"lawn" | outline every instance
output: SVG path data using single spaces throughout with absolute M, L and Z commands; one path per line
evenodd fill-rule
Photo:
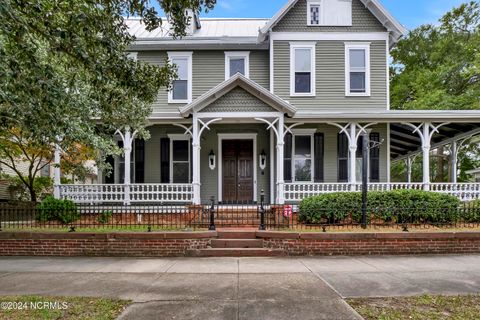
M 480 309 L 480 295 L 460 296 L 436 296 L 424 295 L 426 296 L 412 297 L 386 298 L 366 298 L 350 299 L 346 301 L 362 316 L 367 320 L 424 320 L 422 319 L 437 320 L 449 319 L 456 320 L 474 320 L 479 319 Z
M 12 320 L 49 319 L 75 320 L 79 319 L 86 320 L 103 320 L 116 319 L 131 302 L 123 300 L 77 297 L 55 297 L 33 296 L 0 296 L 0 301 L 1 305 L 0 312 L 0 320 Z

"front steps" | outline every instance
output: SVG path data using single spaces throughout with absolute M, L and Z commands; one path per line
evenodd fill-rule
M 284 252 L 281 250 L 265 248 L 263 246 L 263 239 L 256 239 L 256 231 L 237 231 L 239 230 L 225 231 L 217 231 L 217 239 L 212 239 L 209 248 L 196 250 L 191 250 L 187 253 L 191 256 L 202 257 L 262 257 L 283 256 Z

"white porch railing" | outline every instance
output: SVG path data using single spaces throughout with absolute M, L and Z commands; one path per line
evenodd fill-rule
M 192 201 L 193 197 L 193 188 L 191 184 L 130 184 L 127 191 L 124 184 L 107 184 L 85 185 L 64 185 L 59 185 L 60 193 L 60 198 L 71 200 L 77 203 L 159 203 L 187 203 Z
M 307 197 L 326 193 L 341 192 L 347 192 L 352 190 L 350 183 L 285 183 L 285 201 L 290 202 L 297 202 Z M 430 183 L 430 191 L 449 194 L 457 197 L 463 201 L 468 201 L 480 199 L 480 183 Z M 408 189 L 423 190 L 424 185 L 421 183 L 369 183 L 369 191 L 382 191 Z M 354 190 L 361 191 L 361 184 L 355 184 Z

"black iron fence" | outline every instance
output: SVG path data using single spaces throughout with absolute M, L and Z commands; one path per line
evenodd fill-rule
M 480 228 L 480 207 L 477 202 L 463 203 L 458 206 L 422 207 L 421 203 L 408 208 L 367 207 L 365 220 L 362 224 L 362 207 L 346 207 L 331 209 L 316 209 L 312 211 L 302 211 L 297 205 L 287 204 L 269 204 L 262 202 L 254 204 L 219 204 L 213 201 L 202 205 L 180 204 L 130 205 L 77 205 L 69 208 L 43 209 L 32 203 L 0 203 L 0 230 L 5 231 L 27 230 L 36 231 L 50 230 L 63 231 L 144 231 L 177 230 L 214 230 L 218 228 L 252 228 L 264 230 L 306 230 L 332 232 L 352 229 L 385 230 L 394 228 L 405 231 L 417 229 L 427 230 L 450 229 L 467 229 Z

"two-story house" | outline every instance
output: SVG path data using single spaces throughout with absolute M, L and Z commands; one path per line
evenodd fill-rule
M 170 91 L 161 90 L 149 120 L 151 137 L 148 141 L 134 140 L 134 134 L 124 131 L 119 143 L 125 147 L 125 156 L 110 159 L 114 169 L 112 175 L 100 177 L 102 184 L 87 186 L 57 186 L 57 196 L 84 202 L 183 202 L 204 203 L 213 196 L 220 202 L 236 203 L 257 202 L 262 189 L 272 203 L 295 202 L 307 196 L 324 192 L 358 190 L 362 169 L 362 135 L 367 134 L 370 142 L 368 175 L 371 189 L 415 188 L 454 193 L 455 185 L 430 183 L 429 151 L 437 145 L 453 145 L 458 140 L 477 133 L 480 113 L 473 111 L 391 111 L 389 103 L 389 51 L 407 31 L 377 0 L 289 0 L 272 19 L 202 18 L 194 16 L 186 37 L 174 40 L 169 33 L 168 24 L 149 33 L 138 19 L 128 19 L 127 24 L 136 41 L 129 50 L 133 58 L 162 66 L 168 59 L 178 67 L 178 76 Z M 424 174 L 423 183 L 390 184 L 390 161 L 407 159 L 408 164 L 415 153 L 423 154 Z

